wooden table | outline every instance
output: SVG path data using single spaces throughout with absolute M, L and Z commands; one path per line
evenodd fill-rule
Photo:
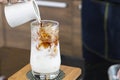
M 61 71 L 62 69 L 65 74 L 65 76 L 63 80 L 76 80 L 81 74 L 81 69 L 76 67 L 66 66 L 65 65 L 61 65 Z M 30 64 L 27 65 L 17 72 L 8 78 L 8 80 L 28 80 L 26 76 L 26 73 L 30 70 L 31 70 Z

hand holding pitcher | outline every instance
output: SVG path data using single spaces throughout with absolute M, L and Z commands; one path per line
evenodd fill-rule
M 20 2 L 20 0 L 18 3 L 14 4 L 6 5 L 4 9 L 5 15 L 7 21 L 11 28 L 12 27 L 16 27 L 28 22 L 35 19 L 36 20 L 40 21 L 40 15 L 38 6 L 35 1 L 36 0 L 32 0 L 28 1 L 29 0 L 26 1 L 24 0 L 24 2 Z

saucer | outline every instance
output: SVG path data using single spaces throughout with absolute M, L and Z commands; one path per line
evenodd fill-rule
M 42 80 L 40 79 L 39 79 L 33 76 L 32 71 L 31 70 L 27 72 L 26 75 L 28 79 L 29 80 Z M 60 72 L 56 78 L 54 79 L 48 79 L 51 80 L 62 80 L 65 76 L 65 74 L 61 69 Z

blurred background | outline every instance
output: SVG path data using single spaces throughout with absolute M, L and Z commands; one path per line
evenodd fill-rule
M 67 65 L 81 67 L 81 68 L 83 67 L 83 63 L 84 61 L 82 57 L 82 48 L 81 29 L 81 2 L 83 1 L 79 0 L 38 0 L 36 1 L 39 6 L 40 11 L 42 20 L 43 19 L 47 19 L 59 21 L 60 25 L 60 38 L 61 54 L 62 64 Z M 13 28 L 10 27 L 6 21 L 4 14 L 4 6 L 2 5 L 0 5 L 0 73 L 1 75 L 5 75 L 7 77 L 11 76 L 13 74 L 24 66 L 29 63 L 30 55 L 30 41 L 31 37 L 30 30 L 30 22 L 24 24 L 20 26 Z M 22 13 L 21 14 L 22 16 Z

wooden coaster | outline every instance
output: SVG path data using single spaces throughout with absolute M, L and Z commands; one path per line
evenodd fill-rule
M 73 67 L 71 66 L 61 65 L 60 70 L 62 70 L 65 74 L 63 75 L 65 75 L 62 80 L 77 80 L 77 79 L 81 74 L 81 68 Z M 31 68 L 30 64 L 28 64 L 21 69 L 8 78 L 8 80 L 28 80 L 28 78 L 26 74 L 30 71 L 31 71 Z M 58 80 L 60 79 L 55 79 Z M 34 78 L 33 80 L 35 80 Z M 30 80 L 30 79 L 29 78 L 29 80 Z
M 41 79 L 34 77 L 31 70 L 27 72 L 26 75 L 29 80 L 41 80 Z M 61 69 L 60 72 L 58 76 L 54 79 L 48 79 L 51 80 L 62 80 L 65 76 L 65 74 Z

